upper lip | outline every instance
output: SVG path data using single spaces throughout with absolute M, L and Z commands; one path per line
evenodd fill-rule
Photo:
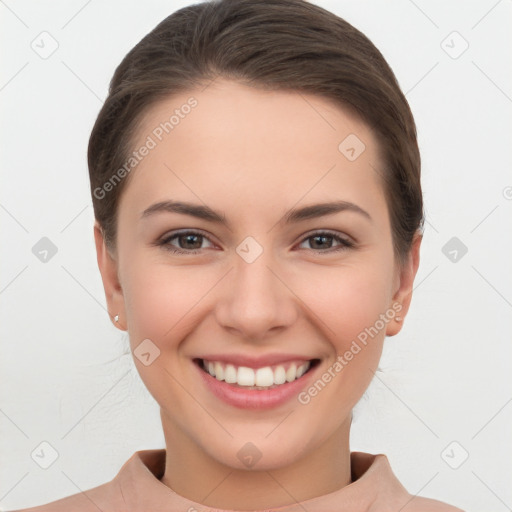
M 316 358 L 314 358 L 301 355 L 279 353 L 281 354 L 269 354 L 258 356 L 252 356 L 241 354 L 212 354 L 201 356 L 200 359 L 205 359 L 208 361 L 217 361 L 222 362 L 236 366 L 241 366 L 253 368 L 259 368 L 267 366 L 273 366 L 288 362 L 297 361 L 303 361 L 304 363 Z

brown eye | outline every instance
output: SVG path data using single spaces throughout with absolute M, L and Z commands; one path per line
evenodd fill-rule
M 175 233 L 162 239 L 158 244 L 160 246 L 174 253 L 183 254 L 194 254 L 198 252 L 203 248 L 202 245 L 205 240 L 209 240 L 206 236 L 199 232 L 195 231 L 184 231 Z M 176 240 L 178 244 L 171 243 Z
M 354 243 L 351 241 L 333 233 L 327 232 L 317 232 L 305 238 L 301 243 L 308 242 L 310 246 L 309 249 L 318 252 L 328 252 L 330 253 L 351 248 L 354 247 Z M 338 244 L 334 246 L 333 245 L 334 240 Z

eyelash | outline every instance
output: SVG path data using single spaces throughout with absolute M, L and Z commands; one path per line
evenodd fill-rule
M 328 253 L 330 254 L 345 250 L 350 249 L 355 247 L 355 243 L 334 233 L 327 231 L 319 231 L 313 233 L 302 239 L 299 245 L 307 240 L 318 237 L 325 236 L 333 239 L 340 243 L 340 245 L 334 248 L 330 248 L 325 250 L 306 249 L 318 253 Z M 175 254 L 180 254 L 187 255 L 196 254 L 202 250 L 200 249 L 194 249 L 188 250 L 180 249 L 170 245 L 170 241 L 181 236 L 190 235 L 198 235 L 210 241 L 208 237 L 200 231 L 190 230 L 187 231 L 177 232 L 157 242 L 156 245 L 161 247 Z

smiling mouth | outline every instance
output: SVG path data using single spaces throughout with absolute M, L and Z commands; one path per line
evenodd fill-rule
M 196 358 L 192 361 L 203 371 L 219 381 L 222 381 L 233 386 L 249 390 L 265 390 L 272 389 L 299 379 L 310 371 L 320 363 L 320 359 L 312 359 L 308 361 L 289 362 L 272 366 L 267 366 L 255 369 L 247 367 L 229 364 L 219 361 L 208 361 L 204 359 Z

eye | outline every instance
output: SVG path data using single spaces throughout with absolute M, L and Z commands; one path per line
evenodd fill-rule
M 195 230 L 184 230 L 172 233 L 157 242 L 156 244 L 173 253 L 187 255 L 199 253 L 203 248 L 204 241 L 208 241 L 211 248 L 213 245 L 207 236 L 202 232 Z M 308 242 L 310 246 L 309 250 L 319 253 L 331 253 L 352 248 L 355 246 L 354 242 L 335 233 L 327 231 L 318 231 L 304 238 L 300 245 Z M 333 241 L 338 244 L 333 247 Z
M 355 246 L 354 242 L 337 234 L 326 231 L 319 231 L 311 234 L 302 240 L 301 244 L 309 241 L 313 241 L 313 243 L 309 242 L 312 250 L 322 253 L 331 253 L 352 248 Z M 332 242 L 334 241 L 339 242 L 337 246 L 332 247 Z M 322 249 L 319 251 L 315 249 Z
M 185 231 L 177 232 L 168 236 L 157 242 L 157 245 L 173 253 L 180 254 L 197 254 L 202 248 L 203 250 L 202 244 L 204 240 L 210 240 L 203 233 L 198 231 L 187 230 Z M 178 247 L 170 242 L 175 240 L 178 242 Z

